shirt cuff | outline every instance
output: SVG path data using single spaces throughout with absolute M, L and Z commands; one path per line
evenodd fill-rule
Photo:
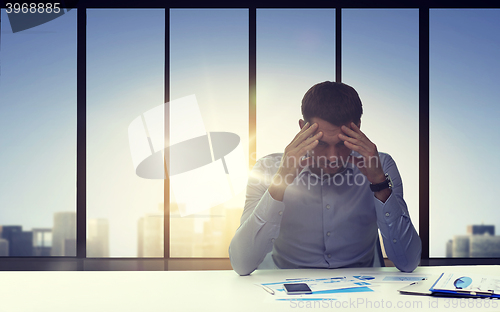
M 376 213 L 378 220 L 385 220 L 386 224 L 390 224 L 396 221 L 401 215 L 402 211 L 400 207 L 397 202 L 397 199 L 393 190 L 390 195 L 384 203 L 374 196 L 375 207 Z
M 267 222 L 273 223 L 277 223 L 277 224 L 281 223 L 283 212 L 284 214 L 285 205 L 283 202 L 274 200 L 267 189 L 257 206 L 259 208 L 254 212 L 259 218 Z

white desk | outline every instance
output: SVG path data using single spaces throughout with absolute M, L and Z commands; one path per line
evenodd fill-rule
M 357 273 L 398 272 L 396 268 L 358 268 L 352 269 L 318 270 L 265 270 L 257 271 L 248 276 L 239 276 L 233 271 L 169 271 L 111 272 L 107 271 L 47 272 L 0 272 L 0 311 L 51 311 L 83 311 L 102 312 L 151 311 L 235 311 L 249 311 L 254 312 L 311 310 L 303 300 L 300 307 L 297 301 L 293 302 L 276 301 L 274 297 L 254 283 L 276 282 L 289 278 L 316 278 L 343 275 L 353 275 Z M 410 283 L 395 282 L 393 283 L 381 283 L 370 292 L 340 294 L 333 297 L 338 300 L 317 302 L 315 307 L 319 310 L 330 311 L 473 311 L 500 311 L 500 300 L 489 300 L 489 309 L 479 304 L 485 301 L 478 298 L 467 307 L 468 299 L 453 299 L 424 296 L 400 295 L 396 290 Z M 450 267 L 420 267 L 415 270 L 414 274 L 439 274 L 444 271 L 453 271 L 459 273 L 500 275 L 500 266 L 454 266 Z M 392 307 L 387 310 L 388 301 Z M 315 302 L 310 302 L 311 307 Z

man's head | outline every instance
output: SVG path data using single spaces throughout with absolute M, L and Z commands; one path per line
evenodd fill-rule
M 305 122 L 309 122 L 310 124 L 317 123 L 319 126 L 315 133 L 322 132 L 323 134 L 319 140 L 319 144 L 308 154 L 313 157 L 312 171 L 318 174 L 335 174 L 343 169 L 351 152 L 344 144 L 338 135 L 342 133 L 341 126 L 345 125 L 349 128 L 352 121 L 359 126 L 362 113 L 362 103 L 356 91 L 351 87 L 346 84 L 326 81 L 317 84 L 310 88 L 303 97 L 302 104 L 302 112 L 304 119 L 299 121 L 300 128 L 304 126 Z
M 313 117 L 318 117 L 338 127 L 350 122 L 359 123 L 363 111 L 361 101 L 355 89 L 345 84 L 334 82 L 327 81 L 316 84 L 307 91 L 302 100 L 302 114 L 305 121 L 309 121 Z

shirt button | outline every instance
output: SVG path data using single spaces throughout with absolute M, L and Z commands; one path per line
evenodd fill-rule
M 326 209 L 330 209 L 330 205 L 328 205 L 330 204 L 326 205 Z
M 398 241 L 395 239 L 393 239 L 393 243 L 396 243 Z
M 388 213 L 387 211 L 385 214 L 386 217 L 389 217 L 390 215 L 389 211 Z
M 327 258 L 331 258 L 331 254 L 326 255 L 329 257 Z
M 280 217 L 283 213 L 282 211 L 279 211 L 279 212 Z
M 271 240 L 274 244 L 275 239 L 276 238 L 272 238 Z
M 326 234 L 327 236 L 331 236 L 329 235 L 332 233 L 328 232 Z

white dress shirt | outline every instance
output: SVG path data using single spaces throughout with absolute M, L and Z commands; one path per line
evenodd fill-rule
M 373 266 L 374 248 L 379 228 L 383 239 L 386 253 L 398 269 L 405 272 L 412 272 L 420 262 L 421 248 L 421 241 L 412 224 L 403 195 L 402 181 L 395 163 L 389 154 L 379 153 L 384 172 L 389 174 L 393 183 L 392 193 L 385 203 L 377 199 L 369 187 L 370 183 L 357 167 L 349 163 L 341 173 L 319 177 L 307 167 L 302 170 L 292 184 L 287 187 L 282 202 L 274 200 L 267 190 L 276 171 L 277 172 L 283 153 L 267 155 L 259 160 L 252 170 L 248 181 L 245 207 L 241 219 L 241 224 L 230 244 L 229 255 L 233 269 L 240 275 L 247 275 L 254 271 L 272 249 L 272 259 L 279 268 L 323 268 L 362 267 Z M 353 151 L 353 156 L 361 156 Z

